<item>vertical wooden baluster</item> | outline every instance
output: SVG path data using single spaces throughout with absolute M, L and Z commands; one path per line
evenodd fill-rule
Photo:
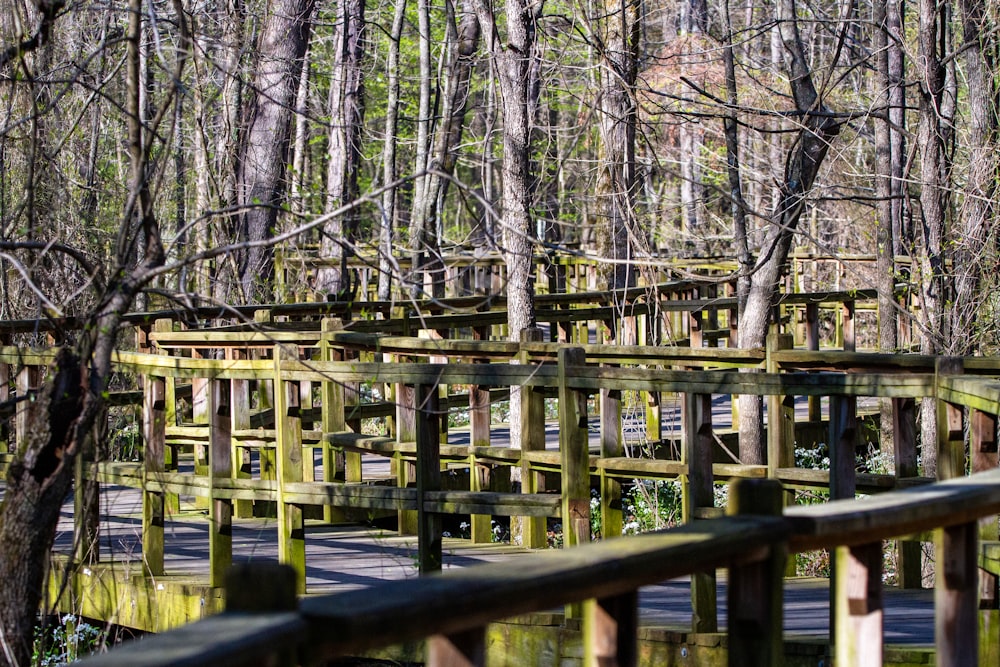
M 332 377 L 327 377 L 321 384 L 321 406 L 322 432 L 324 438 L 330 434 L 347 430 L 345 419 L 345 389 L 343 383 Z M 333 449 L 329 442 L 324 440 L 322 447 L 322 482 L 329 483 L 346 480 L 346 471 L 342 469 L 345 459 L 342 454 Z M 325 318 L 320 325 L 325 339 L 320 342 L 321 361 L 326 362 L 341 361 L 341 352 L 333 346 L 324 336 L 342 330 L 342 323 L 339 319 Z M 346 516 L 343 509 L 325 505 L 323 509 L 325 522 L 332 523 L 344 520 Z
M 686 524 L 694 520 L 698 509 L 714 507 L 714 495 L 712 450 L 714 446 L 712 431 L 712 415 L 711 394 L 682 394 L 683 403 L 684 441 L 681 461 L 687 465 L 688 472 L 682 486 L 683 518 Z M 716 590 L 716 573 L 712 571 L 691 574 L 692 632 L 718 632 Z
M 427 650 L 427 667 L 481 667 L 486 664 L 486 628 L 476 628 L 474 629 L 449 635 L 433 635 L 428 639 Z
M 568 385 L 568 378 L 574 368 L 585 365 L 585 354 L 582 348 L 564 348 L 558 351 L 560 440 L 562 479 L 562 521 L 565 546 L 570 547 L 590 541 L 590 471 L 587 414 L 587 393 L 572 389 Z
M 772 544 L 770 556 L 761 561 L 736 565 L 730 569 L 728 593 L 728 663 L 730 667 L 779 667 L 784 664 L 783 627 L 783 602 L 782 589 L 787 547 L 783 544 Z M 781 515 L 783 506 L 784 492 L 779 481 L 766 479 L 741 479 L 731 485 L 727 510 L 730 515 Z
M 440 401 L 437 385 L 416 385 L 416 434 L 417 438 L 416 479 L 418 501 L 418 556 L 420 573 L 425 574 L 440 570 L 442 565 L 442 523 L 440 513 L 426 510 L 426 493 L 441 490 L 440 449 Z
M 544 397 L 535 387 L 523 386 L 520 393 L 521 409 L 521 435 L 522 461 L 521 465 L 522 489 L 523 493 L 539 493 L 544 491 L 545 478 L 543 473 L 535 471 L 526 455 L 531 452 L 545 450 L 545 430 Z M 546 521 L 545 517 L 525 517 L 522 532 L 522 545 L 528 548 L 543 548 L 547 546 Z M 542 341 L 543 333 L 540 328 L 529 328 L 521 332 L 521 343 L 525 344 Z M 522 349 L 520 356 L 520 364 L 527 366 L 530 362 L 530 354 Z
M 819 322 L 819 303 L 808 303 L 805 310 L 806 322 L 806 349 L 812 351 L 819 351 L 820 347 Z M 811 422 L 820 422 L 822 419 L 821 408 L 821 396 L 808 396 L 808 420 Z
M 297 383 L 282 379 L 282 363 L 287 360 L 297 361 L 298 355 L 296 350 L 286 350 L 278 344 L 274 349 L 274 395 L 276 436 L 278 541 L 280 562 L 291 565 L 297 572 L 298 593 L 305 593 L 305 545 L 304 524 L 302 507 L 286 500 L 285 484 L 302 482 L 302 442 L 301 421 L 298 403 L 299 393 Z
M 916 401 L 911 398 L 892 398 L 894 462 L 896 480 L 917 477 L 918 467 L 916 433 Z M 922 588 L 922 546 L 919 540 L 906 540 L 900 539 L 897 543 L 897 568 L 899 587 L 909 589 Z
M 234 432 L 250 430 L 250 381 L 245 379 L 231 379 L 230 384 L 230 419 L 231 437 Z M 251 447 L 243 446 L 234 438 L 232 449 L 232 475 L 235 480 L 248 480 L 252 478 Z M 253 518 L 253 500 L 247 499 L 241 499 L 234 502 L 233 512 L 236 518 Z M 232 360 L 244 360 L 248 358 L 247 350 L 231 349 L 228 354 Z
M 154 492 L 145 487 L 149 481 L 160 481 L 165 469 L 165 422 L 164 399 L 165 384 L 163 378 L 147 375 L 144 379 L 143 407 L 144 463 L 143 520 L 142 532 L 143 550 L 143 563 L 146 573 L 151 576 L 158 576 L 164 574 L 164 538 L 165 504 L 164 494 L 159 491 Z
M 637 638 L 638 622 L 638 595 L 636 590 L 613 597 L 587 600 L 583 609 L 583 627 L 585 658 L 584 665 L 596 667 L 601 666 L 626 667 L 635 666 L 638 662 Z
M 979 569 L 979 590 L 979 628 L 980 663 L 986 665 L 1000 665 L 1000 601 L 998 593 L 998 576 Z M 973 473 L 983 472 L 994 469 L 1000 464 L 996 434 L 997 426 L 997 416 L 973 409 L 970 413 L 970 447 Z M 999 540 L 997 516 L 993 515 L 979 520 L 979 537 L 981 542 L 994 541 Z
M 208 406 L 210 422 L 209 459 L 210 472 L 209 523 L 209 580 L 212 587 L 223 586 L 226 571 L 232 563 L 232 525 L 233 503 L 229 498 L 218 498 L 213 494 L 217 484 L 228 482 L 233 475 L 232 455 L 230 385 L 228 380 L 214 379 L 210 382 L 208 394 Z
M 975 667 L 978 663 L 978 619 L 979 585 L 977 558 L 977 536 L 979 528 L 977 521 L 936 530 L 935 638 L 937 653 L 937 666 L 942 667 Z
M 964 423 L 964 411 L 962 406 L 937 400 L 937 431 L 938 437 L 937 448 L 937 479 L 942 480 L 957 478 L 965 475 L 966 467 Z M 950 375 L 957 375 L 963 373 L 963 360 L 959 357 L 947 357 L 935 359 L 936 384 L 943 378 Z

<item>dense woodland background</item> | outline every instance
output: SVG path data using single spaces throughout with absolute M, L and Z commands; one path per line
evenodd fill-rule
M 0 39 L 6 44 L 0 88 L 0 233 L 4 250 L 0 318 L 84 313 L 93 308 L 114 267 L 139 261 L 145 251 L 141 220 L 157 225 L 165 254 L 137 308 L 180 303 L 270 302 L 273 247 L 319 252 L 333 263 L 313 284 L 318 298 L 357 289 L 336 266 L 342 256 L 359 254 L 382 267 L 381 295 L 388 298 L 390 285 L 421 290 L 411 266 L 434 272 L 441 253 L 499 250 L 508 253 L 512 295 L 531 290 L 524 273 L 527 253 L 560 250 L 611 259 L 610 286 L 633 281 L 621 260 L 648 262 L 684 255 L 738 259 L 746 298 L 756 277 L 765 291 L 776 281 L 788 247 L 822 254 L 879 253 L 880 271 L 850 276 L 845 284 L 890 289 L 893 281 L 912 284 L 924 300 L 923 351 L 966 352 L 993 341 L 989 281 L 993 273 L 993 194 L 996 178 L 995 6 L 985 2 L 717 2 L 668 0 L 589 2 L 400 2 L 280 0 L 77 2 L 3 2 Z M 530 299 L 512 309 L 512 334 L 530 319 Z M 896 346 L 887 326 L 882 347 Z
M 328 261 L 311 283 L 315 298 L 352 298 L 359 290 L 346 261 L 353 255 L 378 266 L 381 299 L 441 294 L 441 256 L 499 250 L 508 266 L 509 332 L 514 339 L 534 322 L 531 254 L 570 252 L 604 260 L 608 287 L 629 286 L 648 267 L 682 256 L 735 259 L 740 301 L 739 344 L 762 346 L 770 309 L 792 248 L 823 255 L 868 254 L 878 257 L 876 270 L 840 269 L 840 287 L 877 287 L 881 303 L 879 347 L 899 350 L 894 289 L 899 283 L 918 296 L 920 351 L 953 354 L 996 351 L 997 5 L 980 0 L 736 0 L 463 1 L 283 0 L 1 0 L 0 26 L 0 319 L 80 316 L 88 325 L 67 342 L 34 411 L 44 423 L 12 469 L 0 525 L 0 577 L 11 583 L 0 598 L 0 624 L 7 639 L 29 635 L 41 576 L 28 566 L 71 483 L 73 458 L 95 434 L 122 312 L 134 309 L 273 301 L 274 251 L 318 253 Z M 759 400 L 741 400 L 741 460 L 756 464 L 763 457 Z M 20 663 L 22 644 L 8 640 L 0 662 Z M 60 447 L 56 469 L 36 467 L 52 447 Z M 816 273 L 808 289 L 829 289 L 832 276 Z M 924 429 L 933 429 L 933 410 L 924 410 Z

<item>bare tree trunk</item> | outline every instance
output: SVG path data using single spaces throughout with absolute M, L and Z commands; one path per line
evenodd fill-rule
M 430 44 L 429 0 L 417 0 L 418 34 L 420 78 L 418 113 L 416 125 L 415 176 L 410 221 L 411 281 L 411 295 L 416 299 L 429 281 L 427 265 L 441 253 L 435 228 L 429 227 L 426 219 L 427 207 L 427 186 L 429 177 L 426 172 L 429 166 L 430 144 L 432 137 L 432 112 L 431 103 L 433 80 Z
M 964 46 L 963 53 L 967 83 L 969 127 L 968 133 L 969 167 L 958 223 L 960 228 L 955 237 L 954 263 L 955 271 L 955 298 L 950 314 L 953 339 L 948 353 L 959 355 L 973 354 L 978 348 L 978 313 L 982 304 L 980 291 L 986 250 L 994 244 L 996 221 L 995 195 L 1000 162 L 998 158 L 997 87 L 990 60 L 997 53 L 996 24 L 988 17 L 985 0 L 961 0 L 960 7 Z
M 897 348 L 898 315 L 895 294 L 896 273 L 895 260 L 896 241 L 894 236 L 902 221 L 896 217 L 902 210 L 894 196 L 895 182 L 901 173 L 902 165 L 894 164 L 893 142 L 901 140 L 901 133 L 893 128 L 890 110 L 890 92 L 894 85 L 890 72 L 890 48 L 888 0 L 875 0 L 873 7 L 874 21 L 873 45 L 875 53 L 875 75 L 874 79 L 876 106 L 883 115 L 875 119 L 875 183 L 877 223 L 876 239 L 879 349 L 884 352 L 895 352 Z M 892 405 L 890 399 L 880 399 L 880 451 L 891 461 L 893 452 Z
M 436 129 L 429 164 L 432 170 L 424 182 L 423 201 L 423 222 L 426 238 L 439 240 L 442 209 L 457 162 L 457 151 L 462 139 L 473 64 L 480 37 L 480 25 L 475 13 L 465 1 L 459 21 L 449 10 L 448 25 L 448 50 L 442 80 L 440 121 Z M 427 269 L 431 274 L 435 297 L 444 297 L 443 268 L 439 249 L 429 248 Z M 445 4 L 450 10 L 453 5 L 449 2 Z
M 272 251 L 268 244 L 277 225 L 278 212 L 286 192 L 286 167 L 290 137 L 291 117 L 299 75 L 309 39 L 314 0 L 275 0 L 269 7 L 259 45 L 259 60 L 252 85 L 255 93 L 248 107 L 248 129 L 239 167 L 238 203 L 242 209 L 238 237 L 248 246 L 240 255 L 238 268 L 243 300 L 248 303 L 274 298 L 271 289 L 274 269 Z
M 530 4 L 525 0 L 506 0 L 506 24 L 505 39 L 501 38 L 491 7 L 483 0 L 473 0 L 488 50 L 494 57 L 501 96 L 500 103 L 503 117 L 502 200 L 503 251 L 508 273 L 507 293 L 508 315 L 508 334 L 511 341 L 519 341 L 522 330 L 535 326 L 534 283 L 532 255 L 533 247 L 533 234 L 530 206 L 530 166 L 531 138 L 530 125 L 532 98 L 531 77 L 537 55 L 535 51 L 535 11 L 540 12 L 543 4 Z M 510 426 L 512 446 L 520 447 L 520 418 L 519 401 L 512 391 Z
M 723 53 L 728 110 L 723 122 L 726 145 L 727 179 L 729 187 L 730 209 L 733 219 L 734 242 L 738 265 L 737 286 L 738 313 L 744 310 L 749 292 L 751 272 L 753 268 L 753 258 L 750 252 L 745 200 L 740 172 L 740 157 L 739 124 L 736 112 L 738 105 L 738 92 L 736 76 L 731 19 L 727 0 L 723 13 L 725 36 Z
M 777 7 L 779 29 L 785 52 L 784 60 L 797 112 L 800 116 L 800 127 L 791 153 L 784 162 L 785 170 L 779 186 L 779 198 L 751 278 L 746 306 L 739 320 L 739 345 L 744 348 L 764 347 L 772 307 L 775 303 L 793 237 L 805 205 L 805 201 L 832 141 L 839 131 L 840 125 L 829 113 L 815 87 L 799 33 L 794 0 L 779 0 Z M 764 464 L 766 452 L 762 426 L 762 404 L 758 396 L 740 396 L 740 461 L 745 464 Z
M 382 207 L 380 219 L 379 246 L 379 266 L 378 299 L 390 300 L 392 280 L 397 265 L 394 259 L 394 232 L 396 221 L 397 189 L 391 186 L 397 179 L 396 151 L 398 138 L 397 129 L 399 110 L 399 67 L 400 43 L 407 4 L 406 0 L 397 0 L 393 22 L 386 67 L 387 75 L 387 96 L 383 154 L 383 186 L 387 188 L 382 195 Z
M 92 442 L 101 416 L 120 319 L 165 258 L 149 185 L 150 176 L 149 161 L 152 139 L 157 136 L 159 120 L 143 125 L 140 101 L 140 45 L 143 15 L 140 0 L 130 0 L 127 37 L 126 78 L 128 124 L 129 188 L 115 250 L 115 265 L 109 272 L 111 279 L 98 296 L 99 307 L 88 316 L 88 323 L 75 349 L 63 348 L 56 357 L 45 385 L 37 391 L 30 408 L 28 434 L 10 465 L 0 518 L 0 575 L 5 584 L 0 590 L 0 666 L 17 667 L 30 664 L 34 628 L 56 526 L 73 478 L 75 457 Z M 180 35 L 176 67 L 158 119 L 169 118 L 168 111 L 190 47 L 181 0 L 174 1 L 173 8 Z M 39 33 L 46 37 L 26 51 L 45 45 L 62 4 L 43 5 Z
M 602 152 L 597 193 L 601 202 L 599 215 L 603 216 L 601 244 L 603 248 L 601 255 L 611 262 L 608 285 L 611 290 L 634 286 L 636 282 L 634 260 L 637 248 L 644 247 L 644 235 L 637 223 L 635 208 L 636 162 L 635 150 L 637 121 L 635 86 L 638 68 L 639 24 L 639 3 L 633 0 L 607 0 L 600 24 L 603 49 L 601 59 L 598 126 L 600 131 Z
M 921 156 L 921 188 L 920 199 L 924 249 L 921 268 L 922 276 L 923 317 L 921 352 L 934 355 L 944 349 L 947 342 L 944 313 L 948 290 L 945 273 L 945 239 L 950 180 L 950 170 L 948 150 L 951 131 L 947 95 L 947 71 L 943 61 L 951 8 L 946 0 L 921 0 L 919 4 L 919 40 L 920 122 L 918 137 Z M 924 399 L 921 412 L 924 474 L 930 476 L 936 475 L 936 413 L 933 399 Z
M 336 38 L 334 70 L 331 82 L 329 111 L 332 122 L 329 134 L 326 212 L 329 213 L 358 198 L 358 175 L 361 151 L 361 134 L 364 112 L 364 93 L 361 62 L 364 52 L 364 0 L 337 0 L 337 23 L 339 27 Z M 327 298 L 347 298 L 359 286 L 351 285 L 347 270 L 347 259 L 354 254 L 353 245 L 359 220 L 357 212 L 353 210 L 345 215 L 333 218 L 323 231 L 320 256 L 339 266 L 323 266 L 318 273 L 316 291 Z

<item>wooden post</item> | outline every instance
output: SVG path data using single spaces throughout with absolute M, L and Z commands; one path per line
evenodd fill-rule
M 882 663 L 883 645 L 882 546 L 881 541 L 852 547 L 836 547 L 835 573 L 831 603 L 835 610 L 834 622 L 832 631 L 837 665 L 850 665 L 880 667 Z
M 937 652 L 937 666 L 942 667 L 975 667 L 978 663 L 978 619 L 979 585 L 977 557 L 977 538 L 979 527 L 977 521 L 936 530 L 936 563 L 937 567 L 935 593 L 935 637 Z
M 259 474 L 261 481 L 274 481 L 278 480 L 277 473 L 276 448 L 262 447 L 258 450 L 259 462 Z M 274 381 L 261 379 L 256 382 L 257 407 L 261 412 L 276 406 L 276 387 Z M 268 517 L 276 514 L 277 510 L 275 502 L 255 502 L 254 515 Z M 271 314 L 269 310 L 257 310 L 254 314 L 255 323 L 265 324 L 271 322 Z M 253 351 L 254 357 L 263 358 L 266 353 L 262 350 Z
M 520 392 L 521 410 L 521 436 L 522 458 L 521 470 L 522 488 L 523 493 L 539 493 L 544 491 L 544 474 L 535 471 L 524 453 L 545 450 L 545 432 L 544 397 L 536 388 L 522 385 Z M 525 517 L 522 523 L 522 545 L 528 548 L 543 548 L 547 546 L 546 521 L 545 517 Z M 543 334 L 540 328 L 529 328 L 521 331 L 521 343 L 541 342 Z M 521 350 L 520 363 L 527 366 L 530 362 L 528 352 Z
M 285 498 L 285 484 L 302 481 L 302 437 L 300 411 L 298 403 L 299 395 L 297 383 L 282 379 L 282 361 L 287 360 L 297 360 L 298 354 L 293 348 L 286 351 L 280 344 L 274 347 L 274 392 L 276 443 L 278 536 L 279 561 L 290 565 L 296 570 L 298 593 L 305 593 L 305 544 L 303 511 L 301 506 L 287 502 Z
M 711 394 L 685 394 L 683 398 L 684 443 L 682 450 L 682 462 L 687 465 L 688 471 L 682 485 L 683 520 L 686 524 L 697 518 L 699 509 L 714 507 L 714 487 L 712 450 L 714 445 L 712 430 L 712 415 Z M 709 633 L 718 631 L 716 591 L 716 573 L 712 571 L 691 574 L 692 632 Z
M 783 635 L 783 607 L 782 586 L 786 557 L 786 544 L 780 543 L 771 545 L 770 555 L 762 561 L 734 565 L 730 570 L 728 594 L 728 663 L 730 667 L 757 667 L 761 665 L 780 667 L 784 664 Z M 732 515 L 760 515 L 781 516 L 784 499 L 784 491 L 779 481 L 768 479 L 739 479 L 730 486 L 728 513 Z
M 857 437 L 856 398 L 852 396 L 832 395 L 829 398 L 830 407 L 828 439 L 831 459 L 830 484 L 831 499 L 853 498 L 856 491 L 856 443 Z
M 1000 664 L 1000 602 L 998 594 L 998 576 L 980 569 L 979 574 L 979 629 L 980 663 L 986 665 Z M 1000 464 L 996 434 L 998 417 L 978 410 L 971 410 L 970 417 L 972 472 L 977 473 L 994 469 Z M 982 542 L 999 540 L 997 517 L 993 515 L 979 520 L 979 538 Z
M 794 396 L 767 396 L 767 461 L 769 477 L 775 477 L 778 468 L 794 467 L 795 418 Z M 778 333 L 775 329 L 766 337 L 766 346 L 767 358 L 765 364 L 767 373 L 777 373 L 779 369 L 777 363 L 772 360 L 771 353 L 779 350 L 790 349 L 792 345 L 792 335 Z M 785 493 L 785 505 L 794 503 L 794 492 Z
M 422 385 L 416 385 L 416 434 L 417 438 L 416 481 L 418 500 L 418 550 L 419 570 L 421 575 L 440 570 L 442 563 L 442 529 L 441 514 L 425 510 L 426 492 L 441 490 L 440 449 L 439 431 L 440 419 L 440 403 L 437 385 Z
M 233 472 L 232 453 L 230 391 L 229 381 L 214 379 L 210 382 L 209 393 L 210 440 L 209 442 L 210 486 L 209 509 L 210 513 L 209 542 L 209 585 L 213 587 L 223 586 L 225 574 L 232 563 L 232 524 L 233 504 L 231 500 L 213 496 L 217 482 L 230 480 Z
M 562 480 L 562 521 L 565 546 L 569 547 L 590 542 L 590 473 L 587 419 L 587 396 L 585 392 L 572 389 L 568 386 L 568 379 L 573 367 L 584 366 L 585 354 L 582 348 L 564 348 L 558 351 L 560 443 Z
M 395 384 L 396 410 L 396 443 L 415 442 L 417 438 L 417 432 L 415 402 L 415 388 L 411 385 Z M 398 449 L 395 456 L 397 483 L 399 487 L 404 488 L 412 485 L 415 477 L 415 471 L 412 463 L 404 460 Z M 412 510 L 399 510 L 397 514 L 398 518 L 398 533 L 412 535 L 418 532 L 417 512 Z M 401 357 L 398 361 L 409 361 Z
M 192 395 L 191 399 L 192 411 L 192 423 L 196 425 L 205 426 L 209 425 L 211 420 L 209 404 L 209 379 L 205 377 L 191 377 L 191 383 Z M 207 445 L 200 442 L 193 446 L 194 474 L 198 476 L 210 477 L 210 468 L 208 458 Z M 195 495 L 194 502 L 196 507 L 208 509 L 208 500 Z M 191 353 L 192 359 L 204 359 L 206 350 L 198 349 L 192 349 Z
M 343 384 L 332 378 L 327 378 L 320 384 L 322 433 L 329 434 L 348 430 L 345 418 L 345 390 Z M 322 482 L 331 483 L 345 480 L 345 472 L 342 468 L 345 460 L 333 448 L 328 441 L 322 444 Z M 321 325 L 324 338 L 320 344 L 321 359 L 325 362 L 341 361 L 341 352 L 333 347 L 325 335 L 342 329 L 342 323 L 340 319 L 324 318 Z M 342 508 L 336 508 L 326 504 L 323 509 L 325 523 L 332 523 L 344 520 L 346 516 Z
M 842 320 L 843 350 L 846 352 L 854 352 L 856 349 L 855 326 L 855 301 L 852 300 L 843 302 L 842 312 L 843 312 Z
M 472 491 L 482 491 L 488 489 L 492 472 L 487 466 L 477 466 L 474 448 L 490 446 L 491 436 L 491 419 L 490 388 L 486 386 L 470 385 L 469 390 L 470 440 L 471 451 L 469 459 L 470 485 Z M 472 541 L 476 543 L 487 543 L 492 541 L 492 515 L 473 515 L 470 518 L 471 527 L 470 534 Z M 473 340 L 489 340 L 489 327 L 473 327 Z M 488 363 L 489 359 L 476 359 L 476 363 Z M 521 388 L 522 395 L 526 388 Z
M 819 322 L 819 303 L 808 303 L 805 310 L 806 326 L 806 333 L 805 337 L 806 349 L 812 351 L 819 351 L 820 347 Z M 818 422 L 822 420 L 821 405 L 821 396 L 808 396 L 808 420 L 811 422 Z
M 250 414 L 250 381 L 245 379 L 231 379 L 230 384 L 230 393 L 229 400 L 231 433 L 249 430 L 251 425 Z M 251 451 L 249 447 L 240 445 L 238 441 L 234 439 L 232 449 L 232 474 L 235 479 L 248 480 L 252 478 L 252 468 Z M 253 508 L 253 500 L 247 499 L 235 500 L 233 507 L 233 513 L 236 518 L 252 518 L 254 513 Z M 246 359 L 248 355 L 245 350 L 231 349 L 228 354 L 234 359 Z
M 628 667 L 638 664 L 637 636 L 638 622 L 638 595 L 636 590 L 612 597 L 586 600 L 583 610 L 584 664 L 590 667 L 609 665 L 617 667 Z
M 918 476 L 918 466 L 916 436 L 916 401 L 911 398 L 892 398 L 893 436 L 895 471 L 896 480 Z M 922 562 L 923 556 L 921 543 L 917 540 L 907 540 L 899 539 L 897 543 L 897 568 L 899 587 L 907 589 L 918 589 L 922 587 Z
M 937 469 L 937 479 L 944 480 L 964 476 L 966 468 L 965 439 L 963 419 L 964 413 L 962 406 L 937 400 L 937 432 L 938 436 Z M 959 357 L 944 357 L 935 360 L 936 385 L 941 377 L 963 373 L 963 360 Z
M 225 578 L 225 592 L 226 612 L 247 613 L 291 612 L 297 609 L 296 592 L 302 588 L 294 568 L 282 564 L 264 561 L 254 561 L 233 566 L 228 571 Z M 259 656 L 258 664 L 274 667 L 295 667 L 300 664 L 297 646 L 278 642 L 273 644 Z
M 142 534 L 143 544 L 143 563 L 146 574 L 150 576 L 159 576 L 164 574 L 164 537 L 165 501 L 163 492 L 151 492 L 145 486 L 148 481 L 155 479 L 165 471 L 164 446 L 165 441 L 164 382 L 162 378 L 147 375 L 144 379 L 143 408 L 144 461 L 143 518 Z
M 433 635 L 428 639 L 427 648 L 427 667 L 483 667 L 486 663 L 486 628 L 475 628 L 466 631 L 449 635 Z
M 624 448 L 622 426 L 621 391 L 602 388 L 599 393 L 600 417 L 601 457 L 619 457 L 624 455 Z M 623 522 L 621 507 L 621 483 L 617 478 L 607 476 L 602 472 L 600 476 L 601 530 L 601 538 L 612 538 L 621 536 Z

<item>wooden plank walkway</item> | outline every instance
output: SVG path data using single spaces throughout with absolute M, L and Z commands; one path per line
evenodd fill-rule
M 307 527 L 307 586 L 312 593 L 327 593 L 365 588 L 381 582 L 417 577 L 417 537 L 363 526 L 333 527 L 311 522 Z M 141 572 L 141 502 L 138 490 L 108 485 L 102 490 L 101 561 L 112 561 L 125 573 Z M 202 582 L 207 581 L 208 522 L 206 512 L 189 509 L 167 519 L 165 570 L 170 578 Z M 902 590 L 888 587 L 885 591 L 885 641 L 891 645 L 932 647 L 934 637 L 933 590 Z M 829 625 L 829 581 L 815 578 L 788 578 L 785 587 L 785 639 L 803 641 L 825 641 Z M 687 632 L 691 613 L 689 581 L 681 579 L 640 590 L 640 624 Z M 233 523 L 233 561 L 277 560 L 277 533 L 274 519 L 236 519 Z M 473 544 L 466 539 L 445 538 L 443 568 L 469 567 L 481 563 L 515 559 L 528 551 L 508 544 Z M 65 505 L 54 549 L 58 552 L 69 552 L 72 544 L 72 504 Z M 725 629 L 726 581 L 720 577 L 718 592 L 720 631 Z

